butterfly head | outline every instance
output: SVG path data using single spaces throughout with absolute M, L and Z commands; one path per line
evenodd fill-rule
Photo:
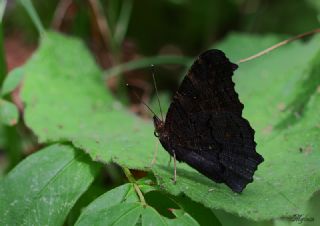
M 164 133 L 164 125 L 165 123 L 155 115 L 154 114 L 153 119 L 155 129 L 154 134 L 157 137 L 159 137 L 163 135 Z

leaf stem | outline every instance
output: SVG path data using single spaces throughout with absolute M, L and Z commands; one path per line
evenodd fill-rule
M 134 187 L 139 197 L 140 201 L 145 208 L 147 205 L 143 195 L 139 187 L 136 183 L 134 183 Z
M 122 4 L 119 16 L 114 33 L 114 41 L 117 42 L 118 47 L 122 44 L 128 29 L 128 27 L 131 15 L 133 2 L 132 0 L 126 0 L 122 1 Z
M 243 63 L 254 59 L 266 54 L 273 50 L 282 46 L 289 43 L 299 39 L 301 39 L 307 36 L 315 34 L 320 32 L 320 28 L 318 28 L 311 31 L 303 33 L 291 38 L 287 39 L 272 46 L 256 54 L 246 58 L 242 59 L 237 62 L 237 64 Z
M 135 179 L 134 178 L 129 169 L 125 167 L 122 167 L 123 170 L 126 176 L 130 183 L 136 183 Z
M 45 30 L 43 25 L 31 1 L 32 0 L 20 0 L 21 5 L 24 7 L 31 18 L 38 31 L 41 37 L 45 32 Z
M 103 43 L 104 41 L 105 48 L 109 50 L 111 47 L 111 51 L 114 47 L 112 46 L 113 44 L 113 42 L 109 24 L 107 18 L 104 14 L 103 12 L 103 8 L 99 0 L 88 0 L 89 3 L 93 13 L 99 31 L 103 39 Z
M 124 167 L 122 167 L 123 171 L 124 172 L 126 176 L 129 181 L 130 182 L 132 183 L 139 198 L 142 205 L 145 207 L 147 206 L 145 199 L 137 183 L 136 182 L 136 181 L 128 168 Z
M 7 68 L 4 49 L 3 35 L 2 28 L 2 24 L 0 21 L 0 90 L 1 88 L 4 80 L 5 80 Z
M 124 72 L 141 68 L 150 67 L 150 65 L 171 64 L 179 64 L 185 66 L 189 66 L 191 59 L 188 57 L 177 56 L 169 55 L 163 55 L 159 56 L 151 57 L 139 59 L 128 62 L 129 63 L 120 64 L 111 68 L 107 69 L 104 74 L 105 74 L 105 78 L 107 79 L 110 77 L 115 76 Z

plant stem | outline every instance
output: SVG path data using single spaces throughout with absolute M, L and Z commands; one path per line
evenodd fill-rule
M 124 167 L 122 167 L 123 170 L 126 176 L 130 183 L 135 183 L 136 182 L 133 176 L 128 168 Z
M 238 64 L 246 62 L 252 60 L 268 53 L 275 49 L 279 48 L 280 47 L 296 40 L 301 39 L 307 36 L 314 35 L 312 34 L 320 33 L 320 28 L 318 28 L 311 31 L 303 33 L 291 38 L 287 39 L 276 44 L 254 55 L 240 60 L 236 63 Z
M 106 79 L 107 79 L 112 76 L 115 76 L 124 72 L 141 68 L 150 67 L 153 63 L 153 65 L 168 64 L 178 64 L 186 66 L 189 66 L 191 59 L 187 57 L 167 55 L 163 55 L 161 56 L 149 57 L 131 61 L 127 63 L 117 65 L 106 70 L 104 74 L 105 74 Z
M 24 7 L 31 18 L 33 23 L 36 27 L 41 37 L 45 32 L 44 26 L 43 25 L 31 1 L 32 0 L 20 0 L 21 5 Z
M 100 33 L 101 35 L 106 49 L 111 51 L 115 48 L 113 46 L 113 42 L 112 38 L 109 24 L 106 16 L 104 15 L 102 6 L 101 5 L 99 0 L 88 0 L 89 3 L 92 9 L 93 14 Z
M 142 193 L 139 187 L 136 183 L 134 183 L 134 187 L 139 197 L 141 203 L 145 208 L 147 206 L 146 202 Z
M 139 198 L 141 203 L 143 206 L 147 206 L 146 202 L 142 193 L 138 185 L 137 185 L 135 180 L 129 169 L 125 167 L 122 167 L 123 170 L 127 178 L 133 185 Z
M 6 75 L 7 67 L 5 57 L 4 49 L 3 36 L 2 27 L 2 23 L 0 23 L 0 88 L 1 88 Z
M 124 39 L 127 32 L 130 19 L 131 15 L 132 8 L 133 2 L 132 0 L 123 0 L 119 16 L 114 33 L 114 40 L 117 44 L 120 49 L 120 47 Z

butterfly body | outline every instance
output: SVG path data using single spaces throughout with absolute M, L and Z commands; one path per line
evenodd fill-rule
M 223 52 L 219 50 L 208 50 L 200 55 L 193 64 L 173 98 L 173 101 L 170 106 L 165 121 L 161 121 L 156 115 L 153 119 L 156 133 L 162 145 L 169 154 L 178 160 L 186 163 L 204 175 L 218 183 L 224 183 L 234 191 L 240 193 L 245 188 L 247 184 L 253 181 L 253 175 L 256 170 L 258 165 L 263 161 L 263 157 L 255 151 L 256 145 L 254 138 L 254 131 L 247 120 L 242 117 L 243 104 L 239 100 L 238 95 L 235 91 L 232 79 L 233 71 L 237 70 L 237 65 L 230 62 Z

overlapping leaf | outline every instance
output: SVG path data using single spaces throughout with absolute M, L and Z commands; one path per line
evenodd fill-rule
M 16 124 L 18 121 L 18 117 L 19 115 L 17 107 L 12 103 L 8 101 L 1 99 L 0 100 L 0 123 L 2 124 L 11 126 Z
M 90 164 L 90 158 L 82 152 L 70 146 L 62 145 L 53 145 L 32 155 L 23 161 L 8 174 L 0 183 L 0 225 L 62 225 L 69 211 L 80 196 L 88 187 L 96 176 L 100 163 Z
M 142 120 L 130 113 L 114 99 L 103 84 L 102 73 L 81 42 L 55 34 L 51 33 L 42 40 L 41 47 L 26 66 L 23 93 L 22 97 L 26 105 L 25 115 L 27 124 L 38 136 L 41 142 L 67 140 L 88 152 L 94 160 L 107 162 L 113 159 L 127 164 L 132 167 L 139 168 L 146 168 L 151 161 L 154 149 L 153 129 L 149 121 Z
M 1 95 L 3 96 L 8 94 L 14 90 L 19 84 L 21 81 L 23 77 L 23 69 L 21 68 L 15 68 L 10 72 L 4 81 L 4 82 L 1 89 Z

